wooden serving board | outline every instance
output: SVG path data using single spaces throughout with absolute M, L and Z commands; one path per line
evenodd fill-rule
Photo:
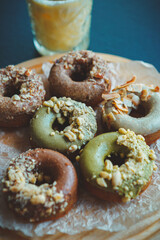
M 37 70 L 38 72 L 41 71 L 41 65 L 45 62 L 54 60 L 64 55 L 62 54 L 56 54 L 58 55 L 50 56 L 45 56 L 29 60 L 29 61 L 24 62 L 17 65 L 18 66 L 29 68 L 33 68 Z M 113 62 L 127 62 L 130 60 L 122 57 L 121 57 L 113 55 L 100 53 L 98 53 L 96 54 L 102 57 L 106 60 Z
M 73 236 L 74 235 L 69 235 L 57 232 L 56 234 L 49 236 L 45 236 L 41 238 L 35 237 L 37 238 L 29 238 L 30 239 L 39 240 L 37 239 L 46 240 L 73 240 L 71 239 L 78 240 L 102 240 L 106 239 L 111 240 L 122 240 L 120 239 L 137 240 L 148 239 L 156 240 L 160 239 L 160 211 L 158 211 L 151 214 L 145 218 L 144 219 L 142 224 L 136 223 L 132 226 L 126 231 L 116 232 L 110 232 L 99 230 L 93 230 L 80 233 Z M 36 69 L 37 73 L 41 73 L 41 67 L 44 62 L 51 61 L 56 59 L 63 55 L 64 54 L 60 54 L 58 55 L 50 56 L 46 56 L 34 59 L 18 64 L 17 66 Z M 22 236 L 18 232 L 10 231 L 6 229 L 1 229 L 0 227 L 0 240 L 24 240 L 28 238 Z M 114 62 L 127 62 L 131 60 L 117 56 L 106 54 L 97 53 L 98 55 L 102 57 L 106 60 Z

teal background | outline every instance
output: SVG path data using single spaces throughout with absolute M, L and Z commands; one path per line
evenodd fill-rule
M 117 55 L 135 60 L 141 60 L 153 64 L 160 72 L 160 0 L 94 0 L 92 16 L 91 35 L 90 45 L 89 49 L 90 49 L 96 52 L 100 52 Z M 32 36 L 28 14 L 25 0 L 2 0 L 0 6 L 0 67 L 3 67 L 9 64 L 16 64 L 39 56 L 34 47 L 32 40 Z

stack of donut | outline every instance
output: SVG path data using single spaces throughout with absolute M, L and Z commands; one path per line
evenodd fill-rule
M 101 199 L 109 201 L 120 201 L 127 202 L 136 197 L 144 191 L 150 183 L 153 172 L 156 168 L 154 161 L 156 157 L 154 151 L 146 144 L 145 139 L 150 143 L 160 137 L 160 110 L 158 106 L 160 99 L 159 87 L 134 84 L 135 77 L 124 85 L 118 86 L 111 91 L 111 82 L 109 78 L 107 62 L 90 51 L 78 51 L 68 53 L 53 63 L 48 80 L 52 96 L 49 100 L 45 101 L 45 90 L 40 76 L 27 69 L 10 66 L 0 70 L 0 83 L 1 87 L 0 94 L 0 127 L 18 127 L 25 126 L 30 123 L 30 139 L 32 148 L 11 161 L 3 181 L 3 190 L 9 206 L 17 215 L 30 222 L 44 221 L 61 217 L 69 211 L 77 200 L 77 192 L 78 182 L 76 170 L 69 159 L 73 159 L 78 161 L 83 182 L 90 193 Z M 144 114 L 139 116 L 140 108 L 144 108 Z

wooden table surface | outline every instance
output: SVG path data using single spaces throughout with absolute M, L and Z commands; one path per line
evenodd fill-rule
M 141 240 L 145 239 L 150 240 L 159 240 L 160 238 L 160 210 L 152 213 L 143 219 L 143 221 L 135 223 L 135 224 L 125 231 L 117 232 L 110 232 L 96 229 L 89 231 L 82 232 L 78 234 L 74 235 L 69 235 L 57 232 L 57 234 L 44 236 L 40 238 L 37 237 L 29 238 L 23 236 L 19 233 L 14 231 L 10 231 L 7 229 L 1 229 L 0 227 L 0 240 L 23 240 L 28 239 L 37 240 L 41 239 L 42 240 L 72 240 L 70 239 L 79 240 L 97 240 L 95 239 L 102 240 L 106 239 L 113 240 L 119 240 L 123 239 L 134 240 Z M 46 61 L 50 61 L 54 59 L 59 57 L 61 55 L 56 55 L 53 57 L 54 56 L 46 57 L 42 57 L 35 59 L 19 64 L 19 66 L 24 66 L 30 68 L 35 68 L 39 73 L 41 70 L 41 64 L 45 62 Z M 119 61 L 126 62 L 130 60 L 116 56 L 104 54 L 100 54 L 104 59 L 115 62 L 121 62 Z

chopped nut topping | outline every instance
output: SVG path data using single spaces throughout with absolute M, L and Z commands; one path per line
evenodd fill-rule
M 143 183 L 144 183 L 142 179 L 138 179 L 137 182 L 137 184 L 143 185 Z
M 155 152 L 152 150 L 150 150 L 149 158 L 152 160 L 155 160 L 156 158 Z
M 45 195 L 35 195 L 33 196 L 32 196 L 31 200 L 30 200 L 33 205 L 42 204 L 44 204 L 45 200 Z
M 122 201 L 125 202 L 129 201 L 133 198 L 135 198 L 138 193 L 140 193 L 143 188 L 149 180 L 154 170 L 158 169 L 157 168 L 154 162 L 156 156 L 155 155 L 154 151 L 150 149 L 148 145 L 145 143 L 144 139 L 141 135 L 137 135 L 132 131 L 123 129 L 119 129 L 119 135 L 116 142 L 120 146 L 122 146 L 128 149 L 127 153 L 120 152 L 119 154 L 123 153 L 123 159 L 125 155 L 125 161 L 120 167 L 112 164 L 111 160 L 105 160 L 103 169 L 96 178 L 97 184 L 101 186 L 101 187 L 105 187 L 106 180 L 111 182 L 108 183 L 108 188 L 112 186 L 113 190 L 117 191 L 122 198 Z M 138 191 L 134 189 L 134 188 L 138 188 Z M 112 156 L 107 156 L 110 157 Z
M 131 197 L 133 197 L 133 192 L 131 190 L 129 193 L 130 198 Z
M 47 112 L 49 115 L 50 111 L 50 107 L 47 108 Z
M 115 92 L 111 93 L 107 94 L 109 93 L 106 94 L 102 94 L 102 98 L 105 100 L 108 100 L 106 101 L 113 99 L 118 98 L 121 96 L 117 93 L 113 93 Z
M 103 178 L 97 178 L 96 180 L 98 185 L 102 187 L 107 187 L 107 184 Z
M 53 130 L 50 134 L 50 136 L 54 136 L 55 134 L 55 132 Z
M 78 137 L 79 140 L 81 140 L 85 137 L 84 136 L 81 132 Z
M 43 104 L 44 106 L 49 107 L 53 107 L 53 103 L 50 99 L 49 101 L 44 101 Z
M 131 199 L 131 197 L 127 196 L 129 197 L 124 197 L 122 198 L 122 202 L 124 202 L 125 203 L 130 201 Z
M 57 100 L 57 96 L 56 98 L 55 96 L 50 99 L 50 100 L 54 102 L 58 101 Z
M 20 96 L 16 94 L 12 96 L 12 100 L 14 101 L 18 101 L 22 98 L 18 97 Z
M 54 104 L 53 108 L 55 112 L 55 113 L 59 113 L 60 110 L 57 104 Z
M 58 117 L 57 120 L 62 126 L 65 122 L 67 120 L 63 117 Z
M 131 80 L 126 82 L 126 83 L 116 87 L 116 88 L 113 89 L 113 91 L 117 90 L 118 89 L 125 88 L 132 84 L 134 81 L 135 83 L 136 78 L 134 75 Z
M 122 179 L 120 171 L 115 171 L 117 172 L 113 172 L 112 177 L 112 183 L 113 187 L 116 187 L 121 185 L 122 183 Z
M 63 202 L 64 200 L 64 195 L 61 193 L 55 193 L 57 194 L 53 194 L 55 195 L 53 196 L 55 200 L 56 203 Z
M 71 141 L 72 142 L 76 140 L 77 139 L 77 135 L 72 132 L 73 131 L 68 130 L 68 131 L 64 133 L 64 136 L 68 138 L 70 142 Z
M 113 168 L 114 171 L 119 170 L 119 169 L 118 165 L 114 165 Z
M 8 113 L 7 111 L 8 118 L 11 118 L 13 114 L 10 110 L 12 105 L 10 105 L 11 103 L 14 104 L 14 111 L 20 113 L 18 114 L 24 113 L 32 116 L 33 114 L 42 103 L 43 100 L 45 96 L 45 92 L 41 76 L 35 73 L 31 70 L 24 68 L 17 67 L 12 65 L 10 65 L 5 68 L 1 69 L 0 70 L 1 94 L 4 98 L 6 95 L 6 91 L 7 93 L 9 89 L 15 89 L 20 94 L 15 94 L 11 97 L 10 98 L 10 102 L 8 106 Z
M 113 169 L 113 165 L 111 161 L 109 160 L 105 160 L 105 168 L 104 169 L 109 172 L 111 172 Z
M 60 211 L 65 211 L 65 207 L 67 204 L 64 197 L 64 193 L 60 191 L 59 193 L 57 190 L 57 183 L 55 180 L 51 185 L 51 177 L 45 174 L 37 169 L 39 166 L 37 161 L 30 156 L 30 149 L 27 153 L 23 153 L 18 157 L 12 160 L 9 166 L 5 177 L 3 181 L 4 187 L 3 186 L 4 192 L 7 192 L 8 200 L 10 206 L 13 207 L 12 202 L 18 200 L 18 204 L 15 210 L 23 215 L 28 214 L 28 204 L 38 205 L 41 204 L 44 206 L 41 210 L 40 215 L 46 217 L 50 216 L 50 211 L 52 214 L 56 214 L 56 212 L 60 206 Z M 37 219 L 31 218 L 30 222 L 34 221 Z M 37 183 L 41 184 L 38 186 L 35 184 Z M 59 203 L 63 203 L 61 206 Z M 45 181 L 45 183 L 42 182 Z
M 69 147 L 69 151 L 71 152 L 75 152 L 77 149 L 77 145 L 73 145 Z
M 153 170 L 156 171 L 158 167 L 157 167 L 155 163 L 153 163 Z
M 127 186 L 124 187 L 125 191 L 129 191 L 129 187 Z
M 77 155 L 76 158 L 77 163 L 80 159 L 80 155 Z
M 75 147 L 79 148 L 89 140 L 93 138 L 95 133 L 97 129 L 97 125 L 95 115 L 95 113 L 91 107 L 87 107 L 84 103 L 80 103 L 65 97 L 59 98 L 52 97 L 49 101 L 44 101 L 43 105 L 50 108 L 49 112 L 52 111 L 56 116 L 57 122 L 62 125 L 66 125 L 67 122 L 69 126 L 65 126 L 63 130 L 59 131 L 58 130 L 59 126 L 56 126 L 54 131 L 50 133 L 50 137 L 55 135 L 55 133 L 59 135 L 65 136 L 66 140 L 67 142 L 67 140 L 73 143 L 72 146 L 68 147 L 67 151 L 71 152 L 75 151 Z
M 110 173 L 104 172 L 106 171 L 101 171 L 100 173 L 100 177 L 104 178 L 105 179 L 111 180 L 112 178 L 112 174 Z
M 149 93 L 147 89 L 143 89 L 140 97 L 142 101 L 147 101 L 148 99 L 148 93 Z
M 119 128 L 118 132 L 121 134 L 126 134 L 128 132 L 123 128 Z

